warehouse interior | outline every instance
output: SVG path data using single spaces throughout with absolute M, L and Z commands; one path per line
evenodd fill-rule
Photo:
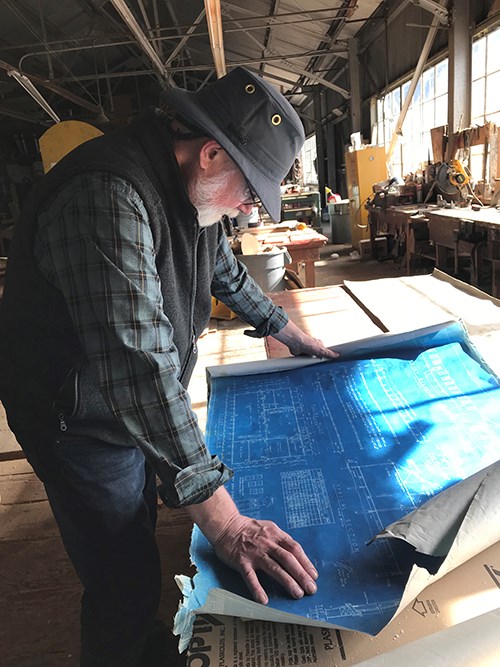
M 34 184 L 75 146 L 126 126 L 145 109 L 159 105 L 160 91 L 176 87 L 196 92 L 240 65 L 274 85 L 292 104 L 303 123 L 307 141 L 282 184 L 281 220 L 272 219 L 262 206 L 256 205 L 251 215 L 223 220 L 233 249 L 255 279 L 307 327 L 328 345 L 365 337 L 349 305 L 332 325 L 330 289 L 351 280 L 379 284 L 380 309 L 360 305 L 382 332 L 392 330 L 384 318 L 392 292 L 383 281 L 438 274 L 498 312 L 500 293 L 500 2 L 496 0 L 258 0 L 190 0 L 4 0 L 0 5 L 0 297 L 17 220 Z M 0 608 L 0 664 L 5 667 L 54 667 L 79 664 L 79 583 L 61 544 L 45 494 L 0 410 L 0 557 L 2 590 Z M 208 417 L 205 367 L 271 356 L 263 341 L 241 336 L 246 327 L 224 304 L 214 302 L 210 324 L 200 341 L 200 356 L 190 389 L 192 405 L 203 428 Z M 194 575 L 188 551 L 192 525 L 185 511 L 160 507 L 157 537 L 164 566 L 161 614 L 170 629 L 181 595 L 173 575 Z M 178 655 L 173 635 L 168 667 L 218 664 L 198 653 Z M 500 332 L 500 315 L 488 323 L 488 335 Z M 283 247 L 276 274 L 268 258 Z M 313 302 L 318 305 L 302 312 L 297 304 Z M 418 323 L 418 313 L 400 315 Z M 332 329 L 345 326 L 339 339 Z M 392 309 L 405 310 L 399 300 Z

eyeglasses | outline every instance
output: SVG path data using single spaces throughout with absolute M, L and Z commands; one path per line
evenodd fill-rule
M 256 193 L 247 181 L 247 186 L 249 198 L 254 205 L 260 203 L 260 199 Z

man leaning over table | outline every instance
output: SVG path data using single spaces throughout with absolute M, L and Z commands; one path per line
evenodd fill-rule
M 66 549 L 84 588 L 81 609 L 81 664 L 86 667 L 164 665 L 165 637 L 154 625 L 162 588 L 159 555 L 154 535 L 157 489 L 168 507 L 184 506 L 214 547 L 219 558 L 242 574 L 255 600 L 265 604 L 268 598 L 258 578 L 259 570 L 273 576 L 295 599 L 315 592 L 317 573 L 299 544 L 272 522 L 256 520 L 240 514 L 224 487 L 233 472 L 207 450 L 186 390 L 196 359 L 196 341 L 209 320 L 212 294 L 255 328 L 249 336 L 273 336 L 288 346 L 291 353 L 333 358 L 338 355 L 303 332 L 265 296 L 231 252 L 219 218 L 252 211 L 255 193 L 272 216 L 280 216 L 280 184 L 304 142 L 303 126 L 293 108 L 272 85 L 240 67 L 195 93 L 173 88 L 162 93 L 162 107 L 135 118 L 129 127 L 85 143 L 67 156 L 37 183 L 18 223 L 9 259 L 0 318 L 0 389 L 9 424 L 45 488 Z

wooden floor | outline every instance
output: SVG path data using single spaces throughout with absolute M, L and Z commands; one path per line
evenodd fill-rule
M 55 667 L 78 664 L 79 642 L 79 611 L 80 585 L 65 554 L 42 487 L 26 461 L 6 424 L 4 413 L 0 411 L 0 667 Z M 206 393 L 205 366 L 265 358 L 264 342 L 242 335 L 246 326 L 236 320 L 229 322 L 214 322 L 213 327 L 200 342 L 201 357 L 190 387 L 192 402 L 203 429 L 206 419 Z M 163 562 L 163 585 L 162 616 L 170 626 L 180 598 L 173 579 L 174 574 L 194 574 L 188 556 L 191 524 L 182 510 L 171 511 L 160 505 L 157 535 Z M 365 279 L 402 275 L 401 268 L 392 263 L 360 262 L 350 261 L 347 249 L 325 247 L 317 269 L 316 284 L 321 286 L 341 283 L 343 279 Z M 176 653 L 175 641 L 172 636 L 172 656 L 167 667 L 182 667 L 186 661 Z M 329 257 L 335 249 L 343 255 L 338 259 Z

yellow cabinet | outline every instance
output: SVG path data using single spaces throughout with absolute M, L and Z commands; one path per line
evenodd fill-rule
M 366 146 L 368 147 L 355 151 L 345 153 L 346 173 L 352 234 L 352 244 L 354 248 L 359 250 L 359 241 L 370 238 L 370 234 L 368 218 L 368 212 L 365 207 L 366 200 L 373 194 L 372 184 L 387 180 L 386 152 L 384 147 L 374 146 Z

